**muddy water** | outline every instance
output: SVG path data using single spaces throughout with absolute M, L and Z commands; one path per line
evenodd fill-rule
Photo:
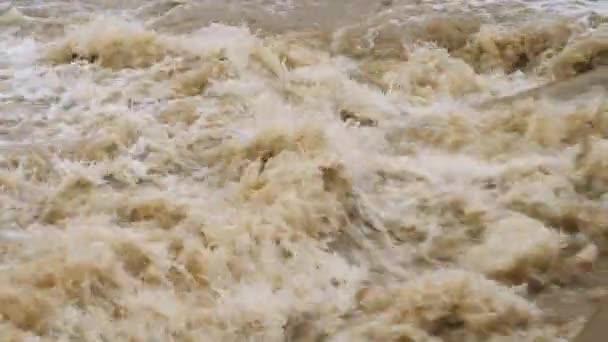
M 255 1 L 119 0 L 0 2 L 0 338 L 7 341 L 572 341 L 606 295 L 608 261 L 604 257 L 608 232 L 608 199 L 606 71 L 608 42 L 607 10 L 601 2 L 573 1 Z

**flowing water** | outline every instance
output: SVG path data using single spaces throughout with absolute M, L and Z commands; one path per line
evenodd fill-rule
M 608 63 L 608 7 L 601 1 L 362 0 L 340 1 L 304 0 L 17 0 L 0 4 L 0 341 L 570 341 L 579 332 L 608 286 L 608 268 L 602 255 L 608 246 L 608 107 L 605 77 L 583 91 L 572 77 Z M 565 83 L 570 95 L 521 97 L 478 105 L 553 81 Z

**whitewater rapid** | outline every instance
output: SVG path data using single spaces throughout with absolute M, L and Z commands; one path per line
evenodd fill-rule
M 608 8 L 600 1 L 338 1 L 254 0 L 244 1 L 130 0 L 42 1 L 0 1 L 0 341 L 569 341 L 578 333 L 607 286 L 603 254 L 608 234 L 608 163 L 608 105 L 603 85 L 584 92 L 569 79 L 608 64 Z M 574 96 L 520 98 L 481 108 L 478 104 L 555 81 L 562 82 Z

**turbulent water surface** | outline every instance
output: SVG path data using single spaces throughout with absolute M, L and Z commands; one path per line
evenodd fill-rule
M 584 91 L 571 78 L 608 63 L 608 7 L 600 1 L 362 0 L 340 1 L 306 0 L 19 0 L 0 3 L 0 341 L 572 341 L 604 292 L 608 271 L 601 255 L 608 245 L 608 105 L 604 80 Z M 532 96 L 480 104 L 552 81 L 565 82 L 571 96 Z

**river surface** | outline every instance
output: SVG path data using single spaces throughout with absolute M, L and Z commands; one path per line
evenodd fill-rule
M 573 341 L 606 293 L 608 264 L 602 255 L 608 246 L 608 105 L 605 84 L 582 91 L 577 83 L 569 96 L 539 96 L 478 105 L 553 81 L 568 83 L 572 78 L 608 63 L 608 7 L 604 1 L 358 0 L 224 0 L 19 0 L 0 2 L 0 341 Z

